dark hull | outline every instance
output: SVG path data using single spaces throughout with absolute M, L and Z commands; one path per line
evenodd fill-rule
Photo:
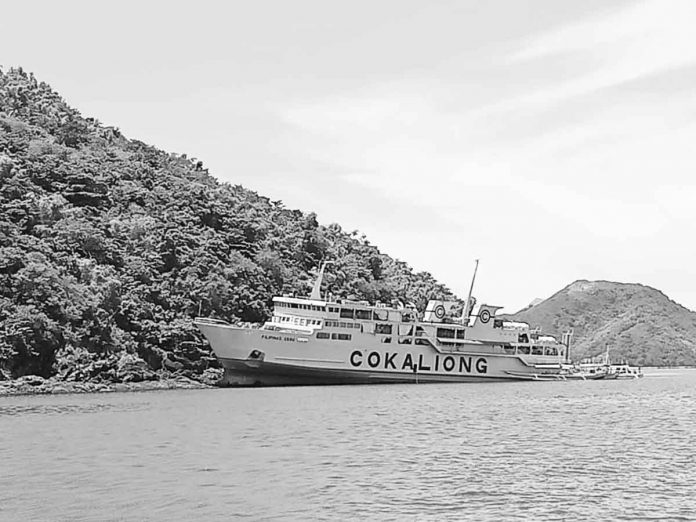
M 518 377 L 501 378 L 482 376 L 423 374 L 425 373 L 397 372 L 361 371 L 337 369 L 320 369 L 257 361 L 245 361 L 230 359 L 221 359 L 225 372 L 220 384 L 224 386 L 278 386 L 364 384 L 435 383 L 474 382 L 492 382 L 526 380 Z

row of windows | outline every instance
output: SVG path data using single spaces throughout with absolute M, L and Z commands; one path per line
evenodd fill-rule
M 349 334 L 339 333 L 334 333 L 330 334 L 326 332 L 317 332 L 316 336 L 318 340 L 319 339 L 324 339 L 341 340 L 350 341 L 353 335 Z
M 298 309 L 317 311 L 321 311 L 321 312 L 325 311 L 325 307 L 323 306 L 305 304 L 295 303 L 280 302 L 276 302 L 274 306 L 280 307 L 284 307 Z
M 321 325 L 321 321 L 317 319 L 305 318 L 298 317 L 278 316 L 273 316 L 272 322 L 277 323 L 285 323 L 297 325 L 301 326 L 316 325 Z
M 420 338 L 413 339 L 409 337 L 398 337 L 398 344 L 410 345 L 411 344 L 426 346 L 432 346 L 432 343 L 428 339 L 424 339 Z M 389 337 L 384 337 L 379 340 L 383 343 L 391 343 L 393 338 Z
M 458 329 L 444 328 L 438 327 L 436 333 L 437 338 L 460 339 L 465 339 L 465 329 Z
M 338 333 L 318 332 L 316 334 L 316 338 L 325 340 L 329 339 L 336 340 L 351 340 L 352 336 L 351 334 Z M 398 337 L 398 344 L 412 345 L 411 344 L 426 346 L 432 346 L 432 343 L 427 339 L 418 338 L 414 339 L 407 337 Z M 392 342 L 392 337 L 382 337 L 379 342 L 388 344 Z
M 352 328 L 356 329 L 360 329 L 361 325 L 356 323 L 352 323 L 342 322 L 330 320 L 326 320 L 325 322 L 325 326 L 328 327 Z
M 398 344 L 410 345 L 412 344 L 426 346 L 432 346 L 432 343 L 428 339 L 424 339 L 420 338 L 413 339 L 409 337 L 398 337 Z M 385 337 L 380 339 L 382 343 L 392 343 L 392 337 Z
M 342 308 L 341 309 L 333 308 L 334 311 L 338 312 L 340 317 L 344 318 L 362 320 L 367 320 L 384 321 L 388 320 L 388 311 L 379 309 L 373 310 Z M 329 311 L 332 311 L 332 307 L 329 307 Z
M 533 346 L 527 346 L 505 346 L 505 352 L 511 354 L 538 355 L 548 355 L 552 356 L 563 355 L 563 351 L 554 346 L 541 346 L 537 345 Z

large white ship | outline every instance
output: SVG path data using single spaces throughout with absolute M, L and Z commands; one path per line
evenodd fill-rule
M 197 318 L 195 323 L 207 338 L 215 354 L 225 368 L 224 383 L 239 386 L 312 384 L 461 382 L 507 380 L 546 380 L 565 379 L 570 335 L 561 342 L 524 323 L 506 321 L 496 317 L 497 306 L 481 305 L 475 311 L 467 304 L 460 315 L 453 317 L 454 302 L 431 300 L 422 316 L 415 307 L 399 303 L 390 305 L 360 301 L 321 299 L 320 289 L 323 272 L 323 266 L 309 298 L 275 297 L 273 316 L 262 327 L 239 327 L 215 319 Z

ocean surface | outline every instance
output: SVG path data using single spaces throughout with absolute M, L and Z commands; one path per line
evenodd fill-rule
M 196 390 L 52 396 L 0 397 L 0 519 L 9 521 L 196 520 L 539 520 L 696 520 L 696 370 L 652 370 L 641 380 L 617 381 L 359 386 Z

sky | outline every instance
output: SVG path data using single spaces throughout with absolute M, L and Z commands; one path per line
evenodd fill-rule
M 56 89 L 72 106 L 135 139 L 201 160 L 218 179 L 246 187 L 294 208 L 316 212 L 321 224 L 338 223 L 347 231 L 358 230 L 384 252 L 429 272 L 461 296 L 467 295 L 475 259 L 481 259 L 474 293 L 479 301 L 502 306 L 510 313 L 579 279 L 619 281 L 653 286 L 689 309 L 696 309 L 696 3 L 690 0 L 613 0 L 363 1 L 340 2 L 325 0 L 198 2 L 36 2 L 27 0 L 3 5 L 0 21 L 0 65 L 23 67 Z

